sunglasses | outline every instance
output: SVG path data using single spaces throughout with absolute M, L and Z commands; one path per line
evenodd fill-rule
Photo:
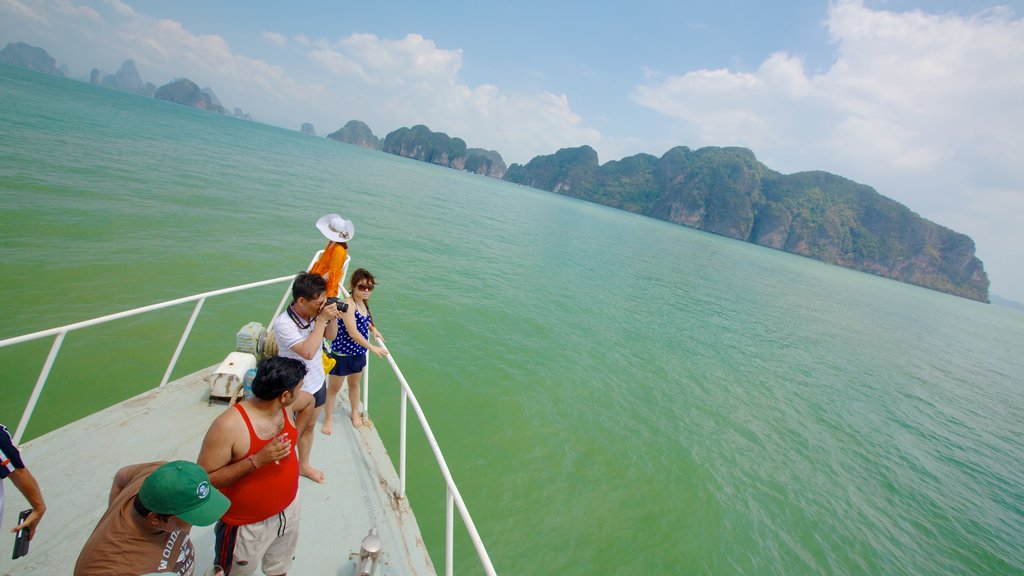
M 366 285 L 368 284 L 359 284 L 355 287 L 359 290 L 366 291 L 371 291 L 375 288 L 373 284 Z

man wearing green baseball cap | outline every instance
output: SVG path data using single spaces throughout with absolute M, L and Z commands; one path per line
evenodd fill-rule
M 102 516 L 79 556 L 74 572 L 74 576 L 94 576 L 116 574 L 142 575 L 155 572 L 191 576 L 195 571 L 195 550 L 188 536 L 192 526 L 207 526 L 217 521 L 230 506 L 229 500 L 210 484 L 206 472 L 195 463 L 186 461 L 155 462 L 124 467 L 115 476 L 106 513 Z

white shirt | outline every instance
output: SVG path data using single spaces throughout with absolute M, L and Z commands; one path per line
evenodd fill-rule
M 287 309 L 274 320 L 274 332 L 278 347 L 278 356 L 297 359 L 305 363 L 307 370 L 301 389 L 314 395 L 323 387 L 326 380 L 322 360 L 323 353 L 318 349 L 311 360 L 307 360 L 294 351 L 292 347 L 306 339 L 314 328 L 316 322 L 310 321 L 307 328 L 301 329 L 290 316 Z

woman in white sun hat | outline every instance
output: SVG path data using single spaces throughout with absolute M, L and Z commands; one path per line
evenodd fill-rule
M 322 254 L 309 270 L 312 273 L 320 275 L 327 281 L 327 297 L 337 297 L 342 280 L 345 273 L 344 267 L 347 256 L 347 243 L 354 235 L 354 226 L 352 222 L 343 218 L 337 214 L 327 214 L 317 219 L 316 226 L 327 239 L 328 243 Z

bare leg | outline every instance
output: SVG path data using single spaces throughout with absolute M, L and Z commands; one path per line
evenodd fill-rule
M 351 414 L 351 420 L 354 427 L 359 428 L 364 424 L 361 413 L 359 412 L 360 398 L 359 381 L 363 373 L 358 373 L 347 375 L 348 391 L 348 397 L 350 402 Z
M 319 409 L 315 407 L 314 396 L 303 390 L 296 404 L 303 403 L 301 408 L 296 407 L 298 414 L 296 418 L 296 427 L 299 433 L 298 450 L 300 469 L 300 474 L 320 483 L 324 483 L 324 475 L 322 471 L 312 467 L 309 463 L 310 453 L 312 449 L 315 425 Z
M 321 430 L 323 434 L 328 435 L 332 434 L 333 416 L 333 411 L 337 401 L 337 397 L 344 383 L 345 378 L 341 376 L 328 375 L 328 385 L 327 398 L 324 407 L 324 418 Z

